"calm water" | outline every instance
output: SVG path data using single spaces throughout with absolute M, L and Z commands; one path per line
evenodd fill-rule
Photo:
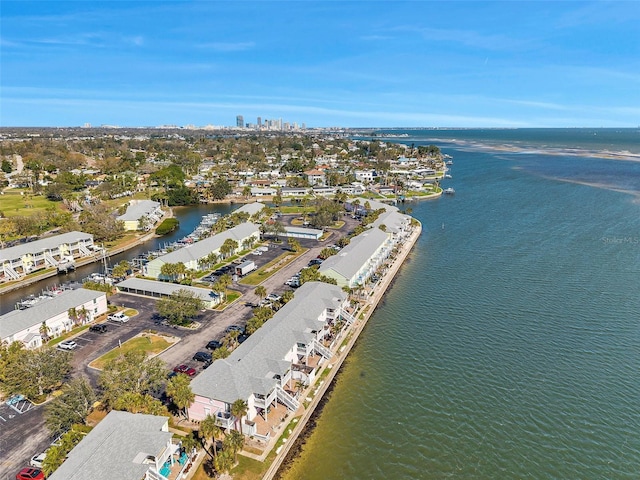
M 455 187 L 456 195 L 413 205 L 413 214 L 424 223 L 423 234 L 382 305 L 375 313 L 340 375 L 334 391 L 300 457 L 285 479 L 428 479 L 451 478 L 506 479 L 640 479 L 640 297 L 637 290 L 640 267 L 640 206 L 635 196 L 618 190 L 640 192 L 638 163 L 544 153 L 543 139 L 509 132 L 510 140 L 536 146 L 537 153 L 491 151 L 486 145 L 500 145 L 501 134 L 480 145 L 439 142 L 445 152 L 453 155 L 452 178 L 443 185 Z M 638 149 L 637 132 L 631 130 L 618 150 Z M 575 139 L 557 139 L 553 147 L 573 148 Z M 428 131 L 412 141 L 430 143 Z M 613 147 L 589 145 L 589 149 Z

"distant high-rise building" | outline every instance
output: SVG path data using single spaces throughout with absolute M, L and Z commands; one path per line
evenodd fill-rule
M 239 128 L 243 128 L 244 126 L 244 119 L 242 115 L 238 115 L 236 118 L 236 126 Z
M 257 123 L 259 129 L 262 125 L 262 121 L 261 117 L 257 117 Z

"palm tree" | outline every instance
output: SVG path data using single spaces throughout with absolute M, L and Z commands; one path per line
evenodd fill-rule
M 216 418 L 210 415 L 207 415 L 200 425 L 201 434 L 205 437 L 205 441 L 209 436 L 212 440 L 214 453 L 214 458 L 217 457 L 217 437 L 222 433 L 222 429 L 217 423 Z
M 262 300 L 267 296 L 267 292 L 265 287 L 261 285 L 257 286 L 254 292 L 260 299 L 261 300 Z
M 225 438 L 224 443 L 226 448 L 230 449 L 233 453 L 234 458 L 234 462 L 237 462 L 237 452 L 243 448 L 244 444 L 244 435 L 235 430 L 230 432 L 230 434 Z
M 187 416 L 187 407 L 189 407 L 195 398 L 195 395 L 191 389 L 190 384 L 190 380 L 186 375 L 178 374 L 171 378 L 167 383 L 166 390 L 167 396 L 171 398 L 172 402 L 180 409 L 182 410 L 186 418 Z
M 231 406 L 230 413 L 239 420 L 240 428 L 240 432 L 242 435 L 242 418 L 247 414 L 248 408 L 246 401 L 242 399 L 237 399 Z
M 43 321 L 41 326 L 39 330 L 40 335 L 42 339 L 45 343 L 49 340 L 49 336 L 50 328 L 47 326 L 46 321 Z

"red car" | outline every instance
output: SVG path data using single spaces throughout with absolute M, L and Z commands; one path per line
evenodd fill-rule
M 44 480 L 45 478 L 44 474 L 41 469 L 33 468 L 23 468 L 16 476 L 16 480 Z
M 173 371 L 177 373 L 182 373 L 192 377 L 196 374 L 196 370 L 192 367 L 182 364 L 184 365 L 180 365 L 173 368 Z

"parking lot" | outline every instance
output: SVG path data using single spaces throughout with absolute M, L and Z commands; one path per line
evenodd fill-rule
M 203 310 L 197 319 L 201 326 L 196 330 L 177 328 L 161 323 L 155 313 L 156 299 L 121 293 L 109 297 L 109 302 L 115 306 L 135 309 L 140 313 L 125 323 L 106 321 L 107 331 L 102 333 L 87 330 L 71 339 L 77 343 L 72 360 L 73 376 L 86 375 L 95 387 L 99 376 L 98 371 L 88 367 L 88 363 L 147 329 L 179 337 L 180 341 L 158 356 L 167 364 L 167 375 L 175 366 L 184 364 L 196 369 L 196 374 L 202 372 L 203 364 L 192 359 L 197 351 L 207 351 L 205 347 L 210 340 L 220 340 L 229 325 L 245 325 L 252 312 L 245 303 L 257 304 L 261 300 L 253 293 L 256 287 L 233 283 L 230 288 L 240 291 L 243 296 L 223 311 Z M 20 468 L 27 466 L 32 456 L 45 450 L 52 441 L 44 424 L 43 406 L 37 406 L 20 415 L 5 405 L 0 406 L 0 429 L 0 480 L 13 479 Z M 284 284 L 290 277 L 303 268 L 326 246 L 336 242 L 338 236 L 334 235 L 322 242 L 311 240 L 297 239 L 300 244 L 309 250 L 277 272 L 262 283 L 269 294 L 281 294 L 290 288 Z M 258 268 L 282 254 L 287 246 L 286 242 L 276 245 L 270 244 L 268 250 L 259 255 L 247 254 L 245 258 L 256 262 Z M 350 219 L 344 218 L 349 221 L 340 233 L 345 235 L 352 226 Z

